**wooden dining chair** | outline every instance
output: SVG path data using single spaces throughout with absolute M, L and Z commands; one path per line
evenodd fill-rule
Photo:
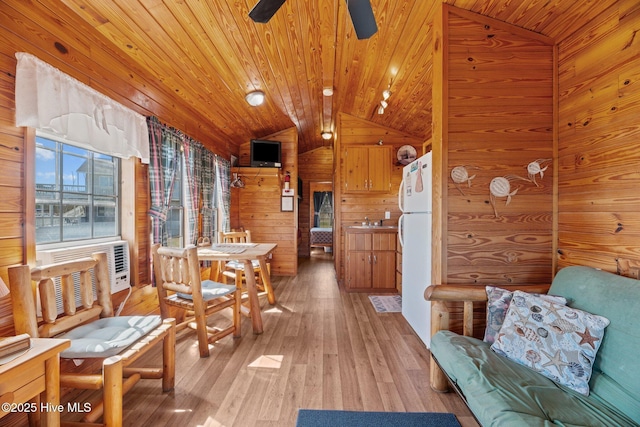
M 96 253 L 91 257 L 33 268 L 26 265 L 10 267 L 8 273 L 10 284 L 15 330 L 16 334 L 25 333 L 32 337 L 69 339 L 72 345 L 60 354 L 60 387 L 93 390 L 102 390 L 102 398 L 95 402 L 78 402 L 80 408 L 92 408 L 81 420 L 93 425 L 122 426 L 122 397 L 140 378 L 162 379 L 162 390 L 166 392 L 174 389 L 175 375 L 175 320 L 171 318 L 162 319 L 156 315 L 115 317 L 111 298 L 109 273 L 106 253 Z M 162 366 L 154 368 L 131 366 L 142 356 L 157 345 L 162 345 Z M 41 321 L 38 320 L 37 294 L 40 302 Z M 95 281 L 96 296 L 93 291 L 92 275 Z M 62 301 L 62 308 L 58 309 L 58 301 Z M 103 421 L 96 425 L 101 416 Z
M 235 286 L 243 290 L 243 297 L 246 301 L 246 283 L 244 277 L 245 266 L 243 261 L 233 260 L 221 264 L 219 267 L 219 277 L 226 283 L 228 279 L 234 280 Z M 218 232 L 218 243 L 252 243 L 250 230 L 244 230 L 242 231 Z M 258 260 L 253 260 L 252 264 L 258 290 L 262 295 L 268 291 L 266 282 L 262 277 L 262 271 Z M 241 312 L 246 315 L 250 315 L 248 309 L 245 309 Z M 269 269 L 271 263 L 267 263 L 267 269 Z M 265 274 L 269 274 L 268 270 Z M 246 303 L 243 307 L 247 307 Z
M 233 333 L 234 337 L 241 337 L 241 320 L 240 316 L 241 292 L 235 285 L 229 285 L 209 280 L 202 280 L 196 246 L 189 246 L 185 248 L 173 248 L 165 247 L 155 244 L 152 248 L 155 277 L 161 314 L 162 318 L 170 318 L 170 306 L 177 312 L 177 331 L 189 327 L 196 330 L 199 347 L 200 357 L 209 357 L 209 344 Z M 208 317 L 229 307 L 233 314 L 231 325 L 221 329 L 208 326 L 207 321 Z

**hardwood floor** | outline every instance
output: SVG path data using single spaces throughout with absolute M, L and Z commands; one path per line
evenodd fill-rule
M 176 385 L 174 392 L 162 395 L 158 381 L 142 380 L 124 397 L 124 426 L 295 426 L 298 408 L 423 412 L 454 412 L 463 427 L 478 426 L 470 413 L 456 393 L 439 394 L 429 388 L 429 353 L 413 332 L 400 313 L 377 314 L 365 293 L 346 293 L 338 287 L 330 254 L 302 259 L 297 277 L 274 277 L 277 305 L 271 307 L 264 296 L 260 301 L 263 308 L 264 334 L 253 336 L 250 319 L 243 318 L 242 338 L 234 339 L 230 336 L 211 346 L 211 356 L 205 359 L 199 358 L 195 334 L 188 330 L 179 333 L 177 338 Z

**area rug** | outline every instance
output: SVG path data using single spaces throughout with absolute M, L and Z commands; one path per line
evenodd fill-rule
M 390 296 L 369 296 L 369 298 L 374 307 L 377 312 L 381 313 L 398 312 L 402 311 L 402 295 L 392 295 Z
M 461 427 L 455 416 L 449 413 L 419 412 L 367 412 L 353 411 L 299 409 L 296 427 L 388 427 Z

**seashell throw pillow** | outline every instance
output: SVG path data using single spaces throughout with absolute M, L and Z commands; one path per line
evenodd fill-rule
M 486 327 L 484 337 L 484 341 L 492 344 L 501 328 L 513 296 L 513 292 L 500 288 L 492 286 L 486 286 L 487 299 L 486 322 Z M 555 303 L 564 305 L 568 302 L 564 297 L 544 294 L 531 294 L 540 297 Z
M 603 338 L 605 329 L 611 323 L 604 317 L 548 301 L 544 299 L 524 292 L 515 291 L 503 325 L 491 347 L 496 352 L 536 371 L 558 383 L 585 395 L 589 394 L 589 380 L 591 376 L 593 363 Z

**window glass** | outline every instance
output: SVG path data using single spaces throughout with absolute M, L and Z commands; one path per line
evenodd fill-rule
M 119 235 L 119 159 L 80 148 L 38 135 L 36 139 L 36 243 L 41 244 L 92 239 L 106 237 L 114 237 Z
M 185 227 L 183 211 L 184 213 L 183 204 L 184 204 L 182 187 L 184 179 L 183 178 L 184 171 L 182 166 L 183 164 L 183 156 L 179 156 L 177 171 L 174 182 L 173 187 L 166 224 L 168 235 L 168 246 L 177 247 L 184 247 L 184 241 L 183 237 Z

